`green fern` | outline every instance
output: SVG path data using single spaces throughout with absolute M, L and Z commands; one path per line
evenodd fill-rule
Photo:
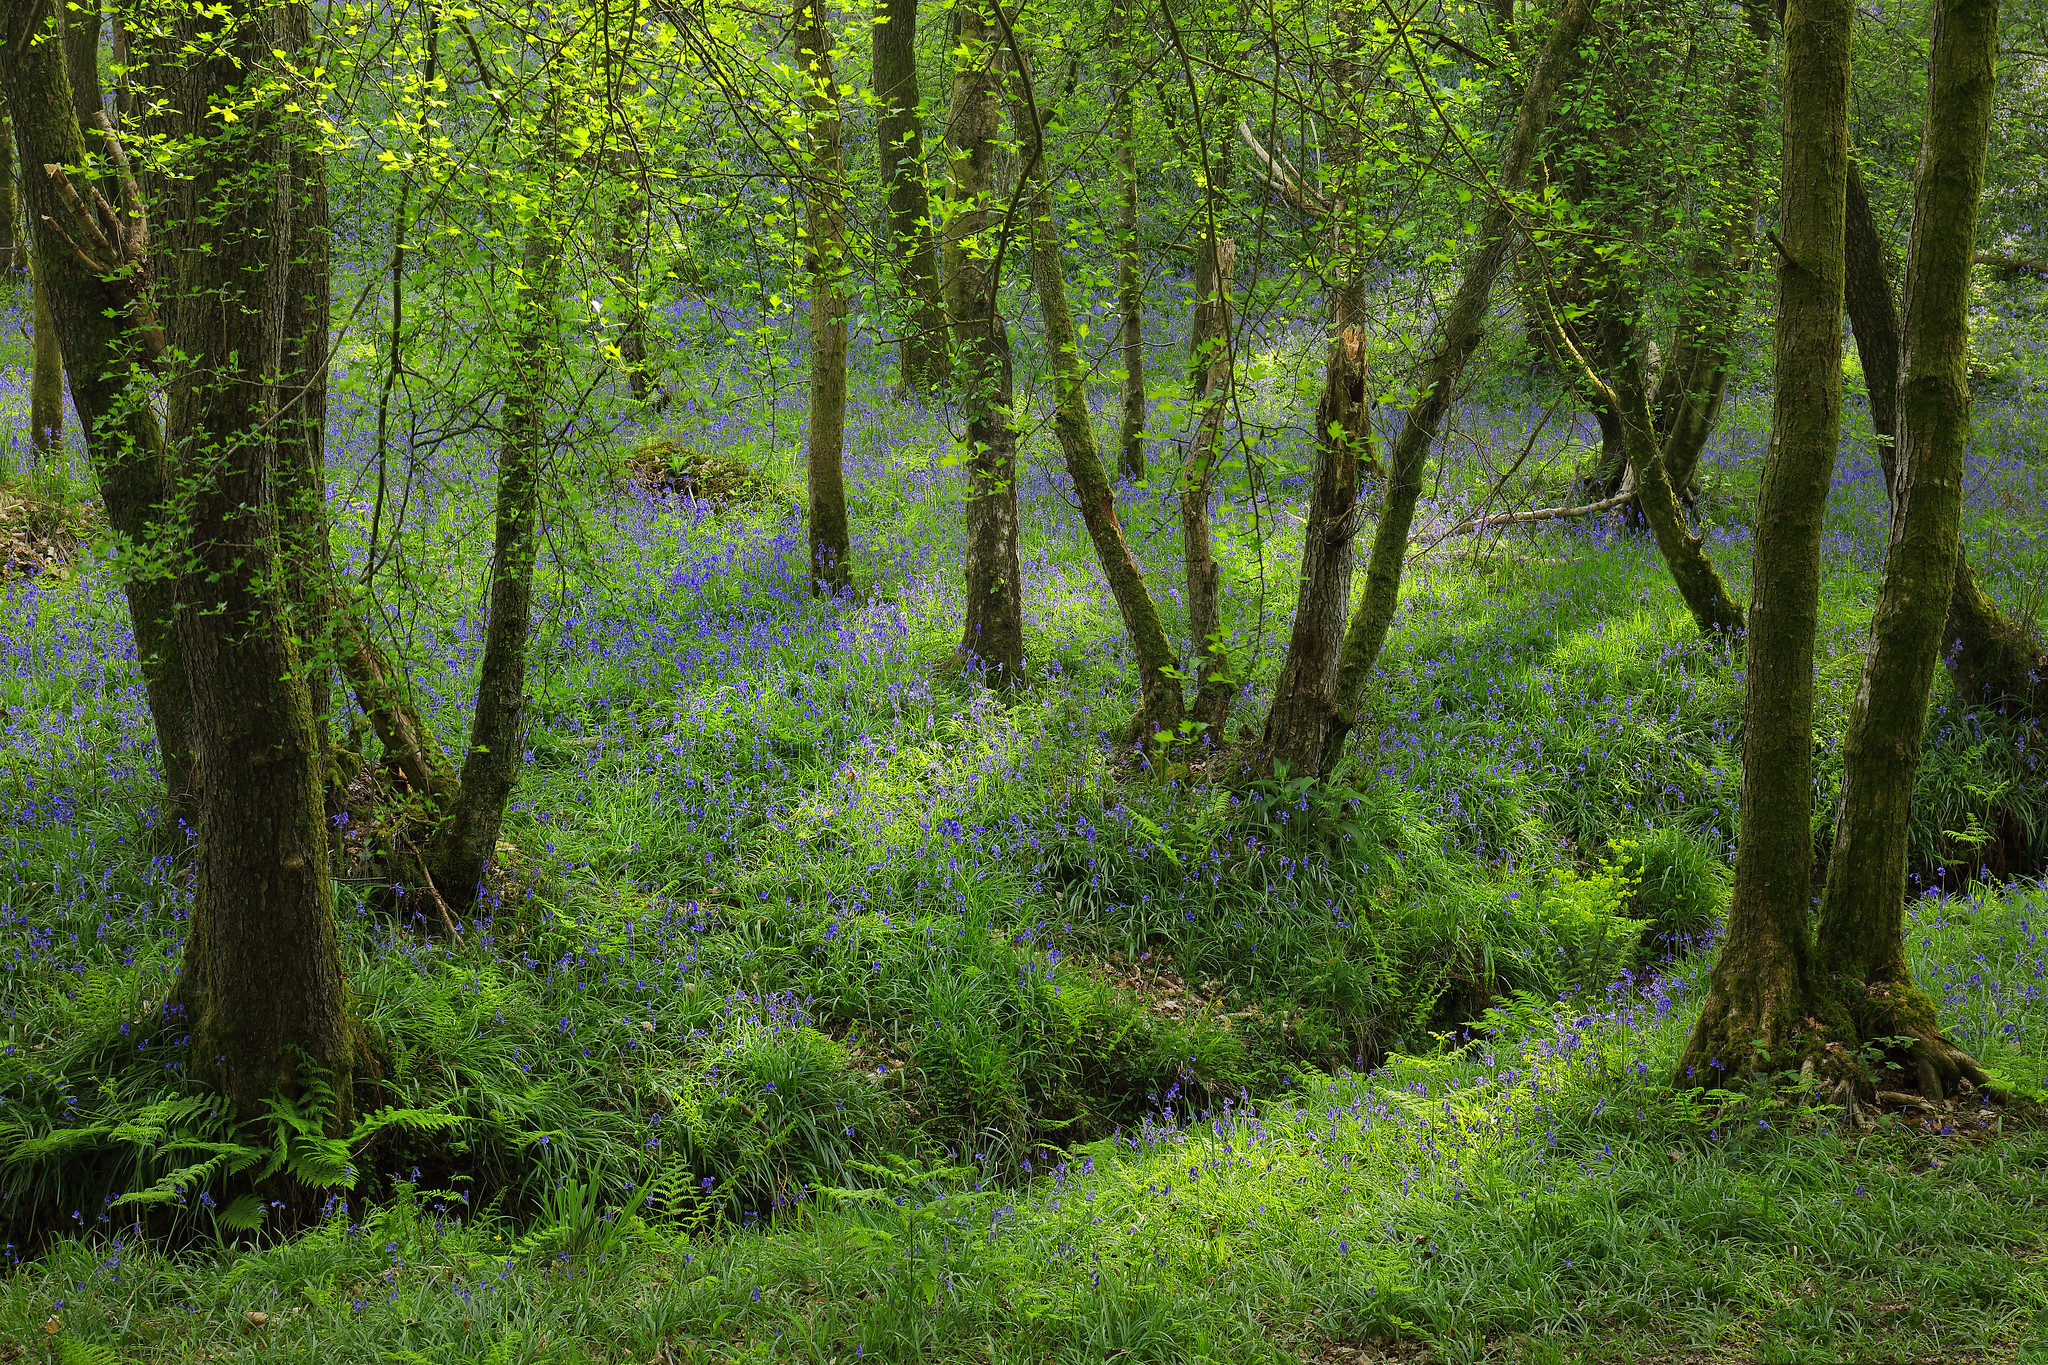
M 121 1361 L 112 1348 L 102 1343 L 87 1343 L 60 1336 L 56 1341 L 57 1358 L 60 1365 L 121 1365 Z

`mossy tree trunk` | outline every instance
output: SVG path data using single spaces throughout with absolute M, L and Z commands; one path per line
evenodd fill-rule
M 278 515 L 280 386 L 294 204 L 288 82 L 275 55 L 293 46 L 284 6 L 229 3 L 152 32 L 143 58 L 153 95 L 152 131 L 177 151 L 176 177 L 164 175 L 165 334 L 171 349 L 166 448 L 178 475 L 187 531 L 178 584 L 178 622 L 202 774 L 195 896 L 175 1000 L 189 1012 L 191 1072 L 221 1087 L 239 1114 L 252 1116 L 270 1094 L 302 1091 L 317 1071 L 336 1095 L 335 1124 L 346 1123 L 356 1048 L 336 942 L 317 736 L 286 590 Z
M 290 155 L 292 206 L 279 384 L 277 497 L 285 582 L 293 611 L 329 807 L 336 809 L 349 776 L 335 769 L 330 730 L 336 657 L 330 598 L 333 577 L 324 444 L 331 295 L 329 206 L 324 158 L 304 150 L 305 129 L 294 130 Z M 296 51 L 312 40 L 309 32 L 294 35 Z M 307 107 L 318 97 L 306 92 Z M 296 7 L 286 15 L 306 13 Z
M 538 552 L 540 500 L 548 446 L 548 401 L 559 364 L 558 305 L 564 229 L 554 216 L 560 211 L 551 184 L 529 207 L 511 299 L 509 375 L 500 415 L 494 539 L 489 575 L 487 626 L 470 733 L 453 798 L 425 853 L 430 893 L 447 908 L 460 912 L 476 903 L 524 754 L 526 655 L 532 620 L 532 580 Z M 558 93 L 550 89 L 541 119 L 542 158 L 553 158 Z
M 1582 384 L 1602 407 L 1620 419 L 1628 469 L 1633 476 L 1637 508 L 1654 535 L 1659 551 L 1700 631 L 1707 635 L 1730 635 L 1742 629 L 1743 616 L 1705 550 L 1701 538 L 1687 526 L 1657 441 L 1647 390 L 1637 301 L 1618 277 L 1607 276 L 1598 320 L 1610 383 L 1564 332 L 1545 282 L 1532 279 L 1523 284 L 1524 302 L 1547 330 L 1554 352 L 1574 367 Z M 1525 273 L 1537 269 L 1534 244 L 1519 260 Z M 1612 267 L 1596 265 L 1595 272 L 1606 276 Z
M 991 686 L 1008 689 L 1025 683 L 1016 467 L 1016 433 L 1012 423 L 1013 381 L 1010 343 L 999 305 L 1002 243 L 993 240 L 1002 227 L 993 204 L 995 162 L 1000 142 L 1000 49 L 993 40 L 988 0 L 965 0 L 956 11 L 959 23 L 949 120 L 948 222 L 945 237 L 945 291 L 954 339 L 954 379 L 965 421 L 967 454 L 965 624 L 958 655 L 961 662 L 981 671 Z
M 125 556 L 123 583 L 173 819 L 196 815 L 197 761 L 191 726 L 191 701 L 176 620 L 176 596 L 172 568 L 174 528 L 162 519 L 169 492 L 164 472 L 162 434 L 138 370 L 145 350 L 129 301 L 118 296 L 113 285 L 77 260 L 49 223 L 66 221 L 66 209 L 50 177 L 38 173 L 23 180 L 36 271 L 48 282 L 52 330 L 69 362 L 66 376 L 108 520 Z M 11 10 L 0 38 L 0 74 L 10 111 L 20 166 L 80 165 L 87 156 L 60 44 L 31 39 L 51 29 L 54 0 Z
M 1367 570 L 1365 590 L 1351 617 L 1342 647 L 1333 709 L 1326 728 L 1321 772 L 1334 767 L 1396 613 L 1409 538 L 1431 446 L 1469 360 L 1480 342 L 1489 296 L 1510 251 L 1515 209 L 1506 197 L 1525 188 L 1560 84 L 1592 20 L 1589 0 L 1568 0 L 1552 19 L 1537 62 L 1527 81 L 1496 184 L 1499 194 L 1483 213 L 1475 247 L 1423 370 L 1419 394 L 1410 407 L 1394 449 Z
M 1995 87 L 1999 0 L 1936 0 L 1926 120 L 1917 181 L 1907 273 L 1894 510 L 1882 584 L 1844 741 L 1842 790 L 1818 924 L 1819 965 L 1847 1008 L 1861 1039 L 1913 1038 L 1891 1058 L 1912 1074 L 1925 1099 L 1940 1101 L 1962 1078 L 1983 1085 L 1982 1070 L 1940 1035 L 1935 1007 L 1914 981 L 1904 953 L 1907 837 L 1929 699 L 1960 552 L 1961 510 L 1971 412 L 1968 371 L 1970 277 Z
M 880 0 L 875 13 L 873 40 L 873 77 L 879 112 L 876 123 L 881 177 L 885 190 L 887 235 L 901 293 L 908 305 L 906 331 L 899 349 L 900 383 L 906 391 L 929 392 L 948 379 L 948 315 L 941 291 L 929 196 L 926 188 L 916 53 L 917 0 Z
M 1082 356 L 1068 301 L 1059 223 L 1054 218 L 1043 114 L 1032 86 L 1027 54 L 1012 52 L 1011 118 L 1020 146 L 1029 149 L 1030 168 L 1023 194 L 1032 272 L 1045 327 L 1055 398 L 1054 429 L 1079 502 L 1081 515 L 1137 657 L 1142 708 L 1131 724 L 1133 741 L 1148 744 L 1160 733 L 1175 733 L 1183 717 L 1185 704 L 1172 646 L 1140 567 L 1126 539 L 1116 507 L 1115 491 L 1098 451 L 1087 402 L 1088 368 Z
M 2017 712 L 2038 716 L 2048 712 L 2048 653 L 2039 637 L 2001 611 L 1978 584 L 1964 549 L 1959 551 L 1945 623 L 1942 656 L 1948 664 L 1958 696 L 1970 704 L 1995 703 Z M 1899 323 L 1891 285 L 1890 260 L 1874 222 L 1853 161 L 1849 200 L 1848 309 L 1863 371 L 1888 497 L 1896 480 L 1899 421 Z
M 841 138 L 840 92 L 832 62 L 833 41 L 822 0 L 796 0 L 795 22 L 798 76 L 805 84 L 805 131 L 808 142 L 810 179 L 806 189 L 806 221 L 811 321 L 807 439 L 807 475 L 810 575 L 814 594 L 849 592 L 853 586 L 850 541 L 844 491 L 843 463 L 847 376 L 848 316 L 845 222 L 846 190 Z
M 1734 887 L 1724 940 L 1697 1023 L 1680 1063 L 1677 1083 L 1690 1088 L 1728 1085 L 1784 1066 L 1821 1041 L 1809 1020 L 1836 1027 L 1819 993 L 1810 932 L 1813 654 L 1819 599 L 1821 533 L 1840 427 L 1840 357 L 1852 6 L 1845 0 L 1791 0 L 1786 12 L 1781 217 L 1772 432 L 1757 509 L 1746 660 L 1740 828 Z
M 1221 617 L 1221 568 L 1215 557 L 1210 510 L 1223 429 L 1231 402 L 1234 369 L 1232 295 L 1236 243 L 1224 237 L 1212 245 L 1216 268 L 1212 287 L 1216 310 L 1207 374 L 1202 386 L 1196 429 L 1188 445 L 1181 475 L 1179 507 L 1183 535 L 1186 597 L 1197 685 L 1190 712 L 1210 743 L 1221 743 L 1224 724 L 1235 692 Z

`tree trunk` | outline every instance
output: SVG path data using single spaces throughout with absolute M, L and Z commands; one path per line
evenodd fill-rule
M 2048 653 L 2031 630 L 2007 617 L 1981 589 L 1968 562 L 1966 550 L 1959 550 L 1944 633 L 1942 656 L 1948 663 L 1957 695 L 1970 705 L 1998 701 L 2035 716 L 2048 710 Z M 1889 265 L 1853 160 L 1848 208 L 1848 306 L 1862 364 L 1874 430 L 1883 463 L 1888 497 L 1894 480 L 1898 419 L 1899 325 L 1891 287 Z
M 36 272 L 51 285 L 48 295 L 55 336 L 70 362 L 66 376 L 111 529 L 138 566 L 125 575 L 123 584 L 168 794 L 166 824 L 193 814 L 199 772 L 192 734 L 190 693 L 176 621 L 175 584 L 162 563 L 171 555 L 175 528 L 162 522 L 160 510 L 168 500 L 160 429 L 149 401 L 131 387 L 142 350 L 136 327 L 106 281 L 77 261 L 48 220 L 69 221 L 52 178 L 38 173 L 24 180 Z M 20 166 L 79 165 L 86 153 L 59 44 L 27 40 L 49 22 L 54 0 L 44 2 L 19 14 L 0 40 L 0 82 L 4 82 Z
M 1741 812 L 1735 883 L 1724 940 L 1698 1021 L 1681 1062 L 1677 1084 L 1707 1089 L 1775 1071 L 1818 1042 L 1806 1021 L 1829 1016 L 1817 993 L 1810 935 L 1813 649 L 1818 611 L 1823 516 L 1839 438 L 1848 104 L 1852 8 L 1847 0 L 1791 0 L 1785 16 L 1784 120 L 1773 428 L 1757 509 L 1745 675 Z
M 1874 221 L 1858 158 L 1849 157 L 1845 233 L 1845 303 L 1863 373 L 1887 496 L 1891 498 L 1897 482 L 1898 391 L 1900 344 L 1898 317 L 1891 284 L 1893 273 L 1890 255 Z
M 887 235 L 901 293 L 908 306 L 907 328 L 899 350 L 900 385 L 905 391 L 928 392 L 945 383 L 949 374 L 947 301 L 941 295 L 938 264 L 925 179 L 916 55 L 917 0 L 879 0 L 873 31 L 873 77 L 879 110 L 876 122 L 881 176 L 886 194 Z
M 14 135 L 11 118 L 4 95 L 0 93 L 0 279 L 15 279 L 27 265 L 29 254 L 20 235 L 21 211 L 15 188 L 14 163 Z
M 331 230 L 324 158 L 306 150 L 305 129 L 294 129 L 290 158 L 292 200 L 277 433 L 278 453 L 277 494 L 281 551 L 286 568 L 285 583 L 294 613 L 329 813 L 337 812 L 350 775 L 335 769 L 331 730 L 336 649 L 329 605 L 333 578 L 324 445 L 331 296 Z M 311 43 L 311 32 L 293 33 L 295 51 Z M 301 5 L 286 9 L 286 20 L 309 15 Z M 311 108 L 319 96 L 301 88 L 301 100 Z
M 202 772 L 195 897 L 176 1000 L 189 1013 L 191 1070 L 219 1086 L 245 1117 L 276 1092 L 301 1093 L 317 1082 L 332 1088 L 334 1124 L 347 1123 L 355 1049 L 336 941 L 316 735 L 278 555 L 278 418 L 293 210 L 290 133 L 275 53 L 292 43 L 279 7 L 233 4 L 182 18 L 145 55 L 151 84 L 163 97 L 152 130 L 181 151 L 165 229 L 166 334 L 177 362 L 169 381 L 167 448 L 176 464 L 189 516 L 178 619 Z
M 522 761 L 525 717 L 524 689 L 532 614 L 532 580 L 539 545 L 538 516 L 548 437 L 546 408 L 558 361 L 557 311 L 562 248 L 552 195 L 543 195 L 525 226 L 520 266 L 511 301 L 511 376 L 502 405 L 488 621 L 470 735 L 451 807 L 436 831 L 426 855 L 429 890 L 439 904 L 459 912 L 478 900 L 482 883 Z
M 1174 669 L 1175 655 L 1140 567 L 1128 545 L 1116 510 L 1115 493 L 1098 452 L 1087 402 L 1088 375 L 1069 308 L 1061 252 L 1061 234 L 1053 216 L 1044 139 L 1036 97 L 1028 92 L 1029 68 L 1024 53 L 1012 53 L 1014 80 L 1010 103 L 1012 121 L 1021 144 L 1034 150 L 1024 201 L 1030 236 L 1032 273 L 1044 321 L 1055 399 L 1055 432 L 1078 497 L 1082 518 L 1118 607 L 1138 662 L 1141 708 L 1132 725 L 1132 740 L 1149 745 L 1159 736 L 1175 734 L 1184 716 L 1185 699 Z
M 1133 0 L 1122 0 L 1119 11 L 1117 88 L 1114 95 L 1118 160 L 1118 298 L 1122 357 L 1120 471 L 1125 479 L 1143 480 L 1146 473 L 1145 439 L 1146 407 L 1142 278 L 1139 235 L 1136 112 L 1137 68 Z
M 53 319 L 50 291 L 41 270 L 32 270 L 32 365 L 30 389 L 30 446 L 32 463 L 39 468 L 51 462 L 62 450 L 64 366 L 60 338 Z
M 851 552 L 843 480 L 848 334 L 844 229 L 845 189 L 841 143 L 840 94 L 831 63 L 832 38 L 825 20 L 823 0 L 796 0 L 795 24 L 799 77 L 804 81 L 811 176 L 806 199 L 811 318 L 807 443 L 810 573 L 814 594 L 833 594 L 852 590 Z
M 1742 630 L 1743 616 L 1704 549 L 1701 538 L 1688 529 L 1655 438 L 1655 420 L 1648 401 L 1638 301 L 1619 277 L 1605 279 L 1597 318 L 1611 381 L 1603 377 L 1563 331 L 1545 283 L 1529 279 L 1522 289 L 1524 300 L 1545 325 L 1554 351 L 1569 363 L 1598 404 L 1621 420 L 1628 471 L 1632 475 L 1638 511 L 1651 530 L 1667 567 L 1703 635 L 1728 635 Z M 1534 271 L 1534 243 L 1518 260 L 1524 271 Z M 1615 270 L 1611 265 L 1596 265 L 1595 272 L 1605 275 Z
M 999 310 L 1001 243 L 991 255 L 986 235 L 1002 227 L 992 209 L 993 173 L 1000 134 L 999 53 L 990 39 L 989 0 L 967 0 L 956 9 L 960 25 L 948 126 L 950 144 L 945 282 L 954 339 L 955 379 L 966 424 L 968 493 L 965 624 L 959 660 L 983 673 L 991 686 L 1009 690 L 1025 682 L 1016 475 L 1016 435 L 1012 422 L 1013 380 L 1009 338 Z
M 648 361 L 649 306 L 642 285 L 642 269 L 649 223 L 649 195 L 645 160 L 637 145 L 629 145 L 615 157 L 626 187 L 617 211 L 607 229 L 609 245 L 607 266 L 613 288 L 622 296 L 622 318 L 617 341 L 620 367 L 626 378 L 632 403 L 657 412 L 667 407 L 670 397 L 656 380 Z
M 1940 1035 L 1936 1008 L 1914 981 L 1903 948 L 1908 828 L 1930 694 L 1960 551 L 1961 514 L 1971 410 L 1968 375 L 1970 277 L 1995 87 L 1999 0 L 1936 0 L 1926 125 L 1916 185 L 1914 223 L 1906 276 L 1905 353 L 1900 374 L 1896 496 L 1890 543 L 1860 686 L 1852 704 L 1844 742 L 1842 791 L 1818 927 L 1820 963 L 1864 1039 L 1912 1037 L 1906 1049 L 1888 1048 L 1891 1060 L 1910 1070 L 1925 1099 L 1939 1103 L 1961 1077 L 1982 1085 L 1986 1075 Z
M 1363 276 L 1367 231 L 1364 170 L 1364 113 L 1356 87 L 1364 21 L 1359 9 L 1345 3 L 1334 12 L 1341 48 L 1330 70 L 1334 102 L 1328 162 L 1333 252 L 1330 303 L 1335 328 L 1314 420 L 1314 461 L 1311 498 L 1304 528 L 1297 600 L 1290 636 L 1254 767 L 1308 777 L 1325 775 L 1326 740 L 1335 718 L 1337 669 L 1350 602 L 1360 479 L 1365 469 L 1375 467 L 1367 359 L 1362 328 L 1365 308 Z
M 1337 669 L 1350 597 L 1358 506 L 1359 471 L 1372 456 L 1367 360 L 1361 328 L 1347 325 L 1333 341 L 1315 417 L 1315 460 L 1313 490 L 1304 532 L 1298 599 L 1288 646 L 1261 744 L 1263 767 L 1297 776 L 1323 776 L 1338 756 L 1325 750 L 1335 720 Z
M 1504 198 L 1497 198 L 1485 210 L 1475 248 L 1424 370 L 1422 389 L 1409 410 L 1396 443 L 1370 557 L 1364 594 L 1352 615 L 1341 652 L 1334 708 L 1324 740 L 1323 772 L 1334 766 L 1395 614 L 1409 538 L 1430 447 L 1470 357 L 1480 340 L 1489 294 L 1510 250 L 1514 211 Z M 1554 18 L 1536 66 L 1526 87 L 1497 184 L 1502 194 L 1511 194 L 1525 185 L 1562 79 L 1591 20 L 1588 0 L 1570 0 Z
M 1180 495 L 1190 636 L 1197 661 L 1197 690 L 1191 713 L 1210 743 L 1221 744 L 1224 724 L 1235 693 L 1221 619 L 1220 567 L 1214 557 L 1209 505 L 1212 497 L 1221 432 L 1230 406 L 1233 377 L 1232 335 L 1234 328 L 1231 303 L 1235 242 L 1225 237 L 1214 243 L 1215 272 L 1211 294 L 1214 310 L 1208 368 L 1201 390 L 1198 424 L 1186 456 Z

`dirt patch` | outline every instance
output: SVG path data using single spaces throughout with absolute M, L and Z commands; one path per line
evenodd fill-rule
M 623 470 L 632 487 L 648 496 L 709 503 L 716 510 L 781 501 L 789 497 L 788 491 L 755 469 L 732 459 L 691 451 L 670 442 L 652 442 L 636 449 L 627 459 Z
M 0 487 L 0 580 L 63 576 L 78 557 L 88 531 L 85 508 Z

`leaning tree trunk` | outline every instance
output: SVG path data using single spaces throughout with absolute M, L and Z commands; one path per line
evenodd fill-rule
M 831 62 L 832 39 L 821 0 L 795 0 L 799 78 L 805 83 L 806 133 L 809 142 L 810 174 L 806 200 L 811 318 L 807 468 L 810 574 L 814 594 L 833 594 L 852 590 L 851 552 L 843 479 L 844 430 L 847 386 L 848 315 L 844 224 L 846 191 L 841 141 L 840 94 Z
M 873 79 L 879 110 L 876 122 L 881 178 L 885 188 L 887 233 L 900 290 L 909 308 L 899 354 L 900 384 L 907 391 L 931 391 L 948 378 L 948 313 L 942 294 L 925 176 L 916 57 L 917 0 L 880 0 L 873 25 Z
M 1655 420 L 1649 403 L 1636 300 L 1618 278 L 1604 281 L 1598 318 L 1612 382 L 1602 376 L 1563 330 L 1545 282 L 1530 279 L 1522 287 L 1524 302 L 1545 327 L 1554 351 L 1574 368 L 1583 386 L 1621 422 L 1625 457 L 1633 480 L 1636 505 L 1653 534 L 1664 562 L 1703 635 L 1731 635 L 1742 630 L 1743 616 L 1705 550 L 1702 539 L 1687 527 L 1655 435 Z M 1520 257 L 1520 269 L 1534 273 L 1536 246 Z M 1595 266 L 1602 273 L 1614 267 Z
M 160 349 L 161 338 L 147 292 L 149 261 L 147 220 L 135 213 L 125 215 L 117 241 L 135 248 L 133 259 L 99 272 L 76 258 L 54 225 L 74 221 L 53 177 L 37 173 L 24 181 L 36 271 L 47 282 L 53 331 L 69 364 L 66 376 L 110 527 L 137 563 L 160 563 L 170 551 L 174 529 L 161 518 L 170 493 L 162 463 L 162 436 L 147 396 L 133 390 L 135 365 Z M 198 773 L 191 728 L 190 692 L 176 623 L 175 584 L 168 572 L 141 570 L 127 574 L 123 584 L 168 795 L 167 824 L 194 815 Z M 21 166 L 79 166 L 87 157 L 60 45 L 29 40 L 48 22 L 54 0 L 16 9 L 0 37 L 0 82 L 4 84 Z M 74 237 L 89 236 L 84 224 L 74 224 Z
M 1886 1044 L 1889 1060 L 1909 1071 L 1925 1099 L 1938 1102 L 1962 1079 L 1985 1085 L 1984 1072 L 1941 1036 L 1935 1006 L 1914 980 L 1903 951 L 1908 829 L 1929 699 L 1960 550 L 1961 509 L 1971 411 L 1968 371 L 1970 277 L 1995 86 L 1999 0 L 1936 0 L 1926 125 L 1916 185 L 1914 223 L 1906 277 L 1905 350 L 1900 377 L 1896 499 L 1884 573 L 1859 688 L 1853 702 L 1844 741 L 1842 790 L 1818 927 L 1820 966 L 1843 1001 L 1861 1040 L 1912 1038 L 1904 1048 Z
M 293 209 L 289 117 L 276 54 L 292 44 L 281 7 L 232 4 L 184 16 L 167 32 L 154 34 L 145 60 L 157 110 L 152 131 L 177 150 L 177 178 L 162 178 L 168 193 L 166 335 L 174 361 L 168 388 L 167 450 L 177 467 L 187 517 L 178 620 L 202 773 L 195 894 L 176 999 L 191 1023 L 190 1068 L 224 1090 L 238 1114 L 254 1115 L 268 1096 L 330 1086 L 336 1125 L 347 1121 L 356 1048 L 336 942 L 317 741 L 278 550 L 279 387 Z
M 1177 732 L 1186 707 L 1171 644 L 1140 567 L 1127 542 L 1116 508 L 1115 492 L 1097 449 L 1087 402 L 1088 369 L 1083 360 L 1069 306 L 1061 252 L 1061 232 L 1053 217 L 1044 134 L 1024 52 L 1013 52 L 1011 114 L 1021 144 L 1033 149 L 1023 198 L 1030 236 L 1032 273 L 1042 313 L 1053 376 L 1056 435 L 1079 501 L 1082 518 L 1137 656 L 1141 705 L 1131 727 L 1133 741 L 1148 744 Z
M 1722 405 L 1738 338 L 1738 322 L 1752 259 L 1756 222 L 1766 187 L 1760 146 L 1769 99 L 1769 57 L 1774 35 L 1768 18 L 1753 4 L 1745 7 L 1753 42 L 1739 50 L 1729 92 L 1731 127 L 1721 166 L 1722 196 L 1708 208 L 1711 218 L 1688 268 L 1689 292 L 1677 322 L 1671 350 L 1650 400 L 1658 448 L 1675 495 L 1688 506 L 1697 499 L 1699 462 Z
M 1119 9 L 1117 87 L 1114 95 L 1118 161 L 1118 300 L 1122 359 L 1121 396 L 1120 472 L 1125 479 L 1142 480 L 1146 472 L 1145 445 L 1146 409 L 1142 280 L 1139 237 L 1136 108 L 1137 67 L 1132 0 L 1124 0 Z
M 488 593 L 489 613 L 470 735 L 453 800 L 425 852 L 429 891 L 444 914 L 467 909 L 477 902 L 523 756 L 527 655 L 532 616 L 532 582 L 539 544 L 538 516 L 548 437 L 547 400 L 558 364 L 557 305 L 562 259 L 561 228 L 550 216 L 558 210 L 551 194 L 542 196 L 524 230 L 520 267 L 511 298 L 510 381 L 501 410 L 494 539 Z
M 2048 712 L 2048 652 L 2026 627 L 2006 616 L 1980 588 L 1964 550 L 1959 552 L 1944 629 L 1942 656 L 1950 668 L 1957 695 L 1969 704 L 1996 703 L 2035 716 Z M 1864 372 L 1874 428 L 1890 497 L 1896 469 L 1895 448 L 1898 435 L 1899 324 L 1891 287 L 1889 263 L 1852 160 L 1848 229 L 1848 308 Z
M 1367 571 L 1365 592 L 1350 620 L 1340 654 L 1338 680 L 1318 771 L 1328 772 L 1336 762 L 1396 612 L 1410 533 L 1430 447 L 1468 362 L 1480 340 L 1489 294 L 1509 252 L 1514 210 L 1505 196 L 1520 190 L 1526 182 L 1562 79 L 1591 20 L 1589 0 L 1570 0 L 1554 18 L 1542 52 L 1526 86 L 1497 183 L 1499 195 L 1482 216 L 1477 245 L 1442 324 L 1436 348 L 1424 367 L 1421 391 L 1410 408 L 1395 447 Z
M 1892 290 L 1893 262 L 1875 223 L 1858 159 L 1849 157 L 1845 229 L 1845 304 L 1863 372 L 1887 499 L 1892 497 L 1897 483 L 1898 389 L 1900 346 L 1899 323 Z
M 1819 1044 L 1806 1021 L 1829 1016 L 1818 994 L 1810 935 L 1813 653 L 1818 611 L 1823 516 L 1839 439 L 1848 102 L 1852 8 L 1847 0 L 1792 0 L 1786 12 L 1780 254 L 1772 436 L 1757 507 L 1745 673 L 1742 788 L 1735 884 L 1724 939 L 1697 1024 L 1680 1063 L 1678 1085 L 1709 1089 L 1772 1072 Z
M 960 27 L 948 128 L 950 143 L 945 285 L 955 344 L 954 376 L 966 425 L 967 460 L 965 622 L 959 660 L 981 671 L 993 687 L 1014 688 L 1025 682 L 1015 436 L 1012 424 L 1013 379 L 1009 338 L 998 307 L 1002 245 L 986 239 L 1004 228 L 992 208 L 994 166 L 1000 139 L 999 51 L 990 39 L 989 0 L 967 0 L 956 10 Z

